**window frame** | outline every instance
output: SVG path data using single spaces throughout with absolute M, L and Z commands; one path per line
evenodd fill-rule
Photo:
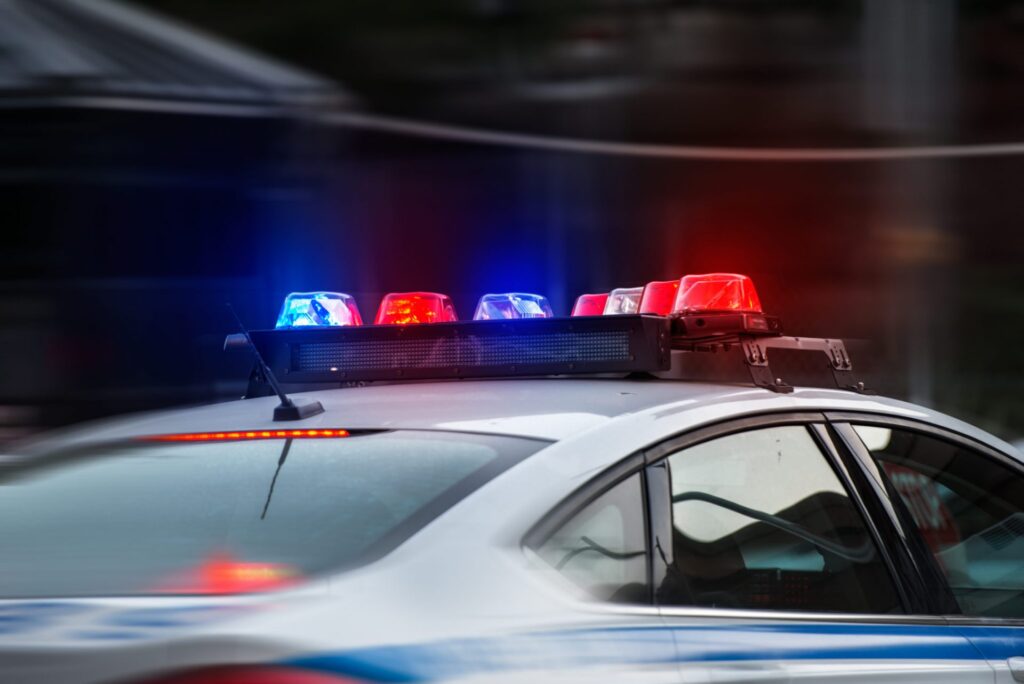
M 916 589 L 908 585 L 896 568 L 905 566 L 901 548 L 895 546 L 877 525 L 863 490 L 851 476 L 849 466 L 840 456 L 839 447 L 828 430 L 828 421 L 823 411 L 788 411 L 761 414 L 729 420 L 698 428 L 662 441 L 644 452 L 649 472 L 647 483 L 669 479 L 650 470 L 657 467 L 663 471 L 669 457 L 686 449 L 722 437 L 766 428 L 797 425 L 805 427 L 824 459 L 846 491 L 865 524 L 867 530 L 881 557 L 905 612 L 901 614 L 847 613 L 827 613 L 765 609 L 730 609 L 654 604 L 664 615 L 709 617 L 718 616 L 781 618 L 821 621 L 839 619 L 843 621 L 898 621 L 916 615 L 919 602 Z M 648 512 L 650 530 L 670 530 L 672 523 L 670 506 L 658 511 L 651 507 Z M 653 534 L 649 542 L 650 549 L 657 548 L 659 542 Z M 650 560 L 653 576 L 656 572 L 657 558 Z M 649 492 L 646 500 L 651 501 L 656 497 Z
M 853 424 L 905 430 L 948 442 L 967 450 L 983 459 L 988 459 L 1006 468 L 1024 480 L 1024 463 L 970 436 L 927 422 L 883 414 L 851 411 L 825 413 L 828 422 L 841 436 L 842 445 L 850 456 L 858 461 L 860 470 L 874 467 L 874 459 L 854 431 Z M 929 599 L 928 614 L 948 624 L 991 626 L 1024 626 L 1024 618 L 1005 618 L 963 615 L 955 601 L 951 587 L 928 548 L 924 538 L 911 521 L 909 512 L 898 498 L 894 500 L 884 490 L 878 489 L 874 496 L 886 498 L 891 523 L 896 527 L 902 527 L 906 536 L 904 542 L 912 563 L 920 570 L 919 585 Z M 941 584 L 942 597 L 937 597 L 934 592 L 936 581 Z
M 650 609 L 654 607 L 652 581 L 651 527 L 649 497 L 643 451 L 635 452 L 599 473 L 570 494 L 540 519 L 522 538 L 521 547 L 536 556 L 535 549 L 542 545 L 557 531 L 604 494 L 636 474 L 640 476 L 641 504 L 644 528 L 647 593 L 646 601 L 642 603 L 618 603 L 607 601 L 595 601 L 594 605 L 606 606 L 618 612 L 623 610 Z
M 599 473 L 572 492 L 540 519 L 522 538 L 521 546 L 526 551 L 538 545 L 573 516 L 607 491 L 637 472 L 641 472 L 647 534 L 648 602 L 631 604 L 594 601 L 589 604 L 593 610 L 622 615 L 725 619 L 780 620 L 799 622 L 917 624 L 947 625 L 949 620 L 923 609 L 925 591 L 904 542 L 888 528 L 896 523 L 878 512 L 882 505 L 875 500 L 875 492 L 858 476 L 856 463 L 832 427 L 827 409 L 793 411 L 786 409 L 724 419 L 681 431 L 630 454 Z M 653 600 L 657 525 L 671 524 L 670 515 L 654 510 L 652 487 L 659 477 L 652 468 L 683 448 L 728 435 L 760 428 L 801 424 L 808 429 L 826 460 L 852 499 L 881 555 L 906 613 L 900 614 L 847 613 L 718 608 L 660 605 Z

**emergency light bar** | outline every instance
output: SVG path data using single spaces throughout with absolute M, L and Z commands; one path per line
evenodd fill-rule
M 254 347 L 267 365 L 255 367 L 247 396 L 267 393 L 260 387 L 275 379 L 282 384 L 344 384 L 353 382 L 582 374 L 642 374 L 662 376 L 673 371 L 672 352 L 713 352 L 740 349 L 754 385 L 782 393 L 793 389 L 773 374 L 767 359 L 770 348 L 823 353 L 836 387 L 864 392 L 864 385 L 854 381 L 850 359 L 842 340 L 784 337 L 779 319 L 764 313 L 750 277 L 738 274 L 712 273 L 612 290 L 609 294 L 587 294 L 577 299 L 571 317 L 555 318 L 545 297 L 522 293 L 488 294 L 481 298 L 472 321 L 459 322 L 449 297 L 431 292 L 394 293 L 384 296 L 373 326 L 362 325 L 353 297 L 338 292 L 294 293 L 286 299 L 276 329 L 227 336 L 225 349 Z
M 653 372 L 670 369 L 669 320 L 661 317 L 625 316 L 613 317 L 516 319 L 507 321 L 487 320 L 402 326 L 323 327 L 249 332 L 249 337 L 281 383 L 342 383 L 355 381 L 464 378 L 574 374 Z M 243 348 L 249 346 L 243 335 L 231 335 L 226 339 L 225 348 Z

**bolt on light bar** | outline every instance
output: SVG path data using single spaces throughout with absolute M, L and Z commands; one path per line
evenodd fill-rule
M 767 351 L 774 348 L 824 353 L 837 387 L 863 392 L 865 386 L 852 378 L 852 364 L 841 340 L 784 337 L 779 318 L 764 314 L 757 291 L 748 276 L 732 273 L 689 274 L 677 280 L 649 281 L 644 287 L 616 288 L 609 293 L 583 294 L 576 301 L 570 318 L 555 318 L 546 297 L 527 293 L 486 294 L 478 302 L 473 321 L 459 322 L 449 296 L 428 292 L 390 293 L 383 298 L 373 326 L 363 326 L 351 296 L 330 292 L 292 293 L 286 300 L 276 330 L 229 335 L 224 348 L 254 348 L 263 372 L 253 372 L 247 396 L 260 396 L 278 375 L 292 383 L 345 383 L 365 381 L 609 373 L 673 373 L 673 353 L 741 349 L 754 384 L 780 393 L 793 390 L 768 367 Z M 345 430 L 258 431 L 161 435 L 142 439 L 149 441 L 188 442 L 214 440 L 331 437 L 349 436 Z
M 410 325 L 428 323 L 450 322 L 458 320 L 452 303 L 448 295 L 428 292 L 410 292 L 406 293 L 388 293 L 382 300 L 375 321 L 379 325 Z
M 550 318 L 554 317 L 553 311 L 546 297 L 540 295 L 524 293 L 504 293 L 502 294 L 486 294 L 480 299 L 473 317 L 474 320 L 498 320 L 517 319 Z
M 345 293 L 319 291 L 315 292 L 293 292 L 286 297 L 276 323 L 275 328 L 283 328 L 317 326 L 355 326 L 362 325 L 362 320 L 354 298 Z

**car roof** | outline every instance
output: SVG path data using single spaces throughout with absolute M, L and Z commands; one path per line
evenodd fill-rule
M 621 416 L 664 407 L 680 408 L 718 404 L 748 405 L 752 401 L 778 400 L 778 409 L 792 409 L 791 395 L 781 395 L 749 385 L 700 383 L 689 380 L 569 378 L 474 380 L 377 384 L 290 394 L 296 401 L 320 401 L 325 412 L 292 424 L 272 421 L 273 408 L 279 403 L 277 397 L 262 397 L 180 409 L 137 414 L 112 420 L 100 421 L 52 433 L 43 439 L 14 450 L 26 454 L 92 442 L 110 441 L 159 434 L 295 428 L 396 429 L 442 430 L 507 435 L 555 442 L 606 424 Z M 843 391 L 798 388 L 795 396 L 821 409 L 850 410 L 852 401 L 871 411 L 890 410 L 896 414 L 926 416 L 961 432 L 977 433 L 981 431 L 941 414 L 895 400 Z
M 289 394 L 297 402 L 320 401 L 325 410 L 322 414 L 294 423 L 274 423 L 272 413 L 279 402 L 276 397 L 262 397 L 180 409 L 142 413 L 114 420 L 93 422 L 88 427 L 90 441 L 156 434 L 292 427 L 312 428 L 457 430 L 512 435 L 553 441 L 601 424 L 615 417 L 683 399 L 702 399 L 749 388 L 699 383 L 611 379 L 552 378 L 383 383 Z

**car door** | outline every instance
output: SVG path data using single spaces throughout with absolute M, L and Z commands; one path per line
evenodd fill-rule
M 944 586 L 934 594 L 942 601 L 934 610 L 960 629 L 991 663 L 999 683 L 1024 681 L 1024 468 L 1019 461 L 990 447 L 947 430 L 910 421 L 852 414 L 832 416 L 841 439 L 872 469 L 898 515 L 918 537 L 912 547 L 922 568 L 929 566 Z
M 821 414 L 768 415 L 724 423 L 672 438 L 645 454 L 652 556 L 651 581 L 653 598 L 675 639 L 682 680 L 757 682 L 816 681 L 830 679 L 900 682 L 992 682 L 993 671 L 960 630 L 938 617 L 927 615 L 918 574 L 885 518 L 858 484 Z

